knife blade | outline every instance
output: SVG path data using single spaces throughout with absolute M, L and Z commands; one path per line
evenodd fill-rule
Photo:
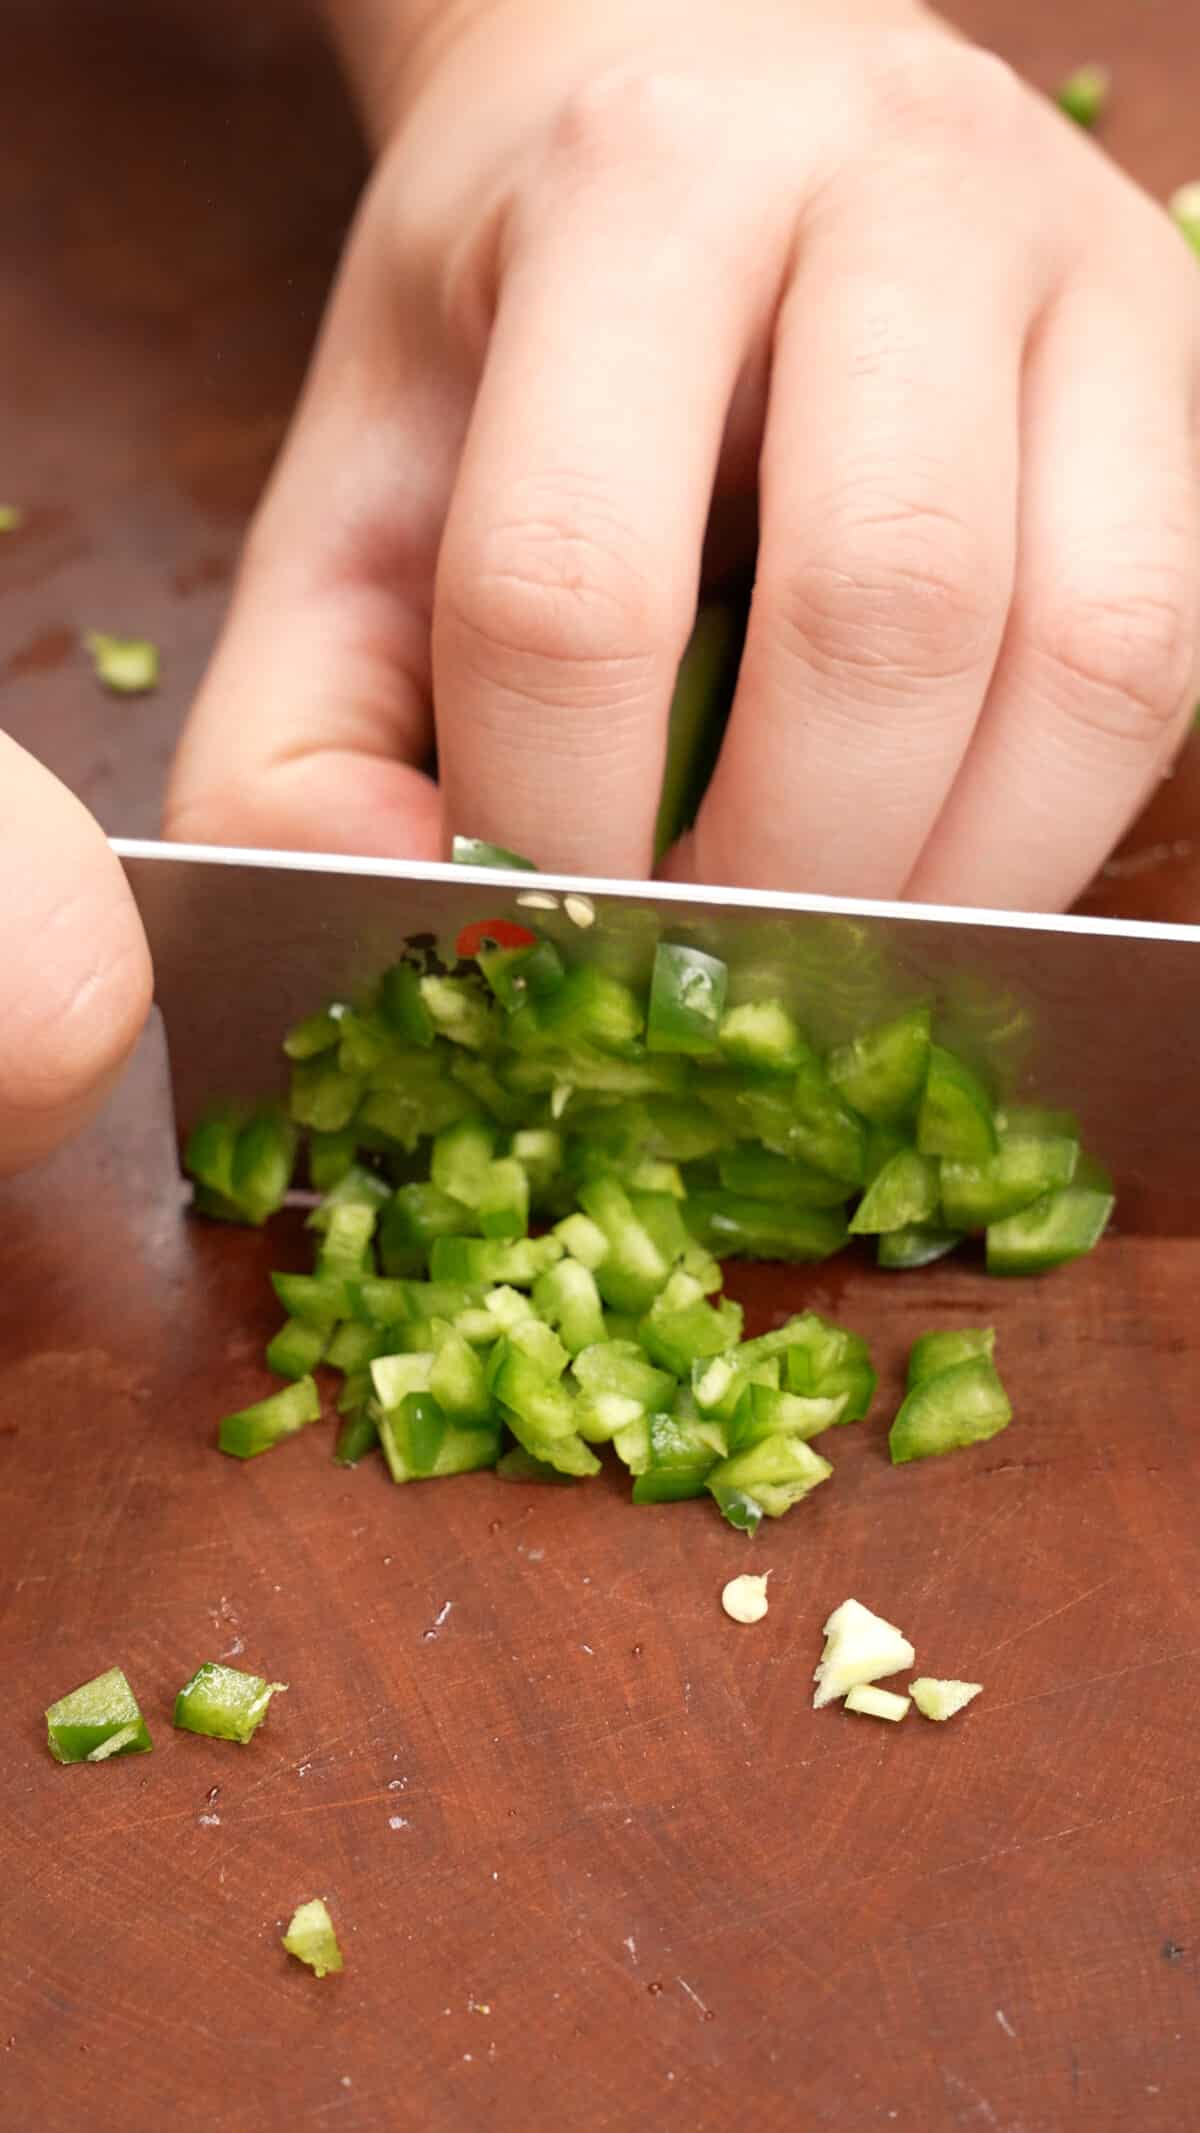
M 505 917 L 550 936 L 571 960 L 587 957 L 644 986 L 660 937 L 702 947 L 730 964 L 730 1000 L 783 996 L 819 1046 L 836 1042 L 920 997 L 936 1004 L 939 1035 L 986 1071 L 1003 1100 L 1033 1100 L 1076 1112 L 1088 1147 L 1114 1171 L 1121 1228 L 1170 1235 L 1200 1235 L 1200 927 L 1084 919 L 484 870 L 464 866 L 114 840 L 146 928 L 155 965 L 155 1001 L 164 1023 L 178 1139 L 217 1101 L 259 1101 L 287 1085 L 280 1040 L 292 1023 L 333 999 L 353 995 L 413 943 L 453 964 L 460 930 L 475 921 Z

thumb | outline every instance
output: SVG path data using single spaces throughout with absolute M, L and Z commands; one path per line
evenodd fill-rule
M 87 1122 L 115 1081 L 144 1023 L 151 999 L 151 966 L 146 940 L 122 869 L 96 822 L 49 772 L 8 737 L 0 734 L 0 1123 L 0 1174 L 32 1166 Z

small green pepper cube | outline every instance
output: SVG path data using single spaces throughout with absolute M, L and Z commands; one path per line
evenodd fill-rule
M 931 1014 L 927 1006 L 919 1006 L 835 1049 L 827 1063 L 829 1079 L 843 1099 L 862 1116 L 875 1123 L 893 1122 L 911 1114 L 923 1090 L 930 1054 Z
M 917 1144 L 920 1153 L 971 1163 L 985 1162 L 997 1153 L 998 1141 L 990 1098 L 981 1080 L 965 1062 L 936 1043 L 930 1049 L 928 1071 L 918 1113 Z
M 300 1905 L 296 1910 L 281 1943 L 285 1951 L 310 1967 L 318 1978 L 343 1971 L 343 1958 L 329 1911 L 324 1901 L 318 1898 Z
M 144 693 L 155 688 L 159 678 L 159 651 L 153 641 L 122 637 L 109 633 L 92 631 L 85 634 L 85 646 L 92 659 L 96 676 L 103 686 L 117 694 Z
M 914 1270 L 933 1263 L 949 1254 L 962 1242 L 962 1233 L 926 1224 L 915 1224 L 879 1235 L 876 1263 L 883 1269 L 901 1271 Z
M 1108 69 L 1090 62 L 1078 68 L 1061 84 L 1055 96 L 1060 109 L 1079 126 L 1087 130 L 1093 130 L 1105 112 L 1111 83 Z
M 1025 1274 L 1048 1270 L 1091 1252 L 1103 1234 L 1113 1213 L 1114 1199 L 1110 1193 L 1074 1183 L 1046 1195 L 1018 1213 L 990 1225 L 986 1232 L 986 1260 L 989 1274 Z
M 693 1054 L 715 1052 L 724 1011 L 728 974 L 724 961 L 687 946 L 661 942 L 656 951 L 649 998 L 646 1041 L 650 1052 Z
M 994 1357 L 995 1331 L 992 1327 L 931 1332 L 918 1338 L 910 1353 L 907 1378 L 907 1390 L 912 1391 L 922 1382 L 962 1363 L 982 1358 L 989 1361 Z
M 175 1727 L 212 1738 L 248 1743 L 265 1717 L 273 1695 L 286 1690 L 287 1686 L 214 1661 L 203 1663 L 176 1696 L 173 1719 Z
M 937 1216 L 939 1205 L 939 1166 L 936 1160 L 906 1148 L 891 1156 L 874 1177 L 849 1223 L 851 1235 L 876 1235 L 929 1222 Z
M 987 1440 L 1005 1428 L 1012 1419 L 1012 1406 L 991 1360 L 979 1354 L 924 1378 L 905 1397 L 889 1432 L 889 1450 L 893 1465 L 960 1449 Z
M 220 1450 L 232 1456 L 246 1459 L 259 1455 L 321 1416 L 320 1396 L 313 1377 L 303 1376 L 282 1390 L 243 1410 L 224 1418 L 219 1425 L 218 1443 Z
M 152 1743 L 134 1694 L 122 1670 L 114 1667 L 51 1704 L 45 1713 L 49 1751 L 58 1763 L 101 1762 L 112 1758 L 151 1751 Z

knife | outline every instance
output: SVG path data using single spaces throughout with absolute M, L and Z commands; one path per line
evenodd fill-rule
M 487 870 L 469 867 L 113 839 L 144 922 L 154 961 L 156 1005 L 165 1029 L 178 1140 L 214 1102 L 262 1100 L 287 1086 L 280 1039 L 292 1024 L 331 1000 L 351 996 L 413 944 L 454 965 L 463 929 L 481 920 L 508 919 L 551 937 L 568 959 L 593 958 L 635 984 L 646 985 L 657 941 L 667 938 L 703 948 L 728 962 L 731 1000 L 783 996 L 819 1046 L 837 1042 L 919 998 L 936 1005 L 939 1035 L 989 1075 L 1001 1100 L 1033 1100 L 1076 1113 L 1087 1145 L 1114 1172 L 1120 1227 L 1166 1235 L 1200 1235 L 1200 927 L 1060 917 Z

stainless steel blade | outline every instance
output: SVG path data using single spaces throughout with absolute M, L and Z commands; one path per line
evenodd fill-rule
M 435 945 L 451 963 L 459 930 L 473 921 L 502 916 L 536 926 L 573 957 L 593 957 L 635 981 L 645 979 L 659 937 L 686 941 L 727 959 L 735 1000 L 784 993 L 817 1043 L 830 1043 L 915 998 L 933 998 L 945 1038 L 988 1069 L 1003 1096 L 1068 1107 L 1079 1115 L 1088 1145 L 1116 1174 L 1121 1227 L 1171 1234 L 1200 1234 L 1200 929 L 833 900 L 803 896 L 487 872 L 467 868 L 114 840 L 142 914 L 155 962 L 156 998 L 166 1029 L 177 1128 L 181 1137 L 214 1100 L 254 1100 L 284 1087 L 281 1035 L 299 1017 L 371 980 L 413 940 Z

